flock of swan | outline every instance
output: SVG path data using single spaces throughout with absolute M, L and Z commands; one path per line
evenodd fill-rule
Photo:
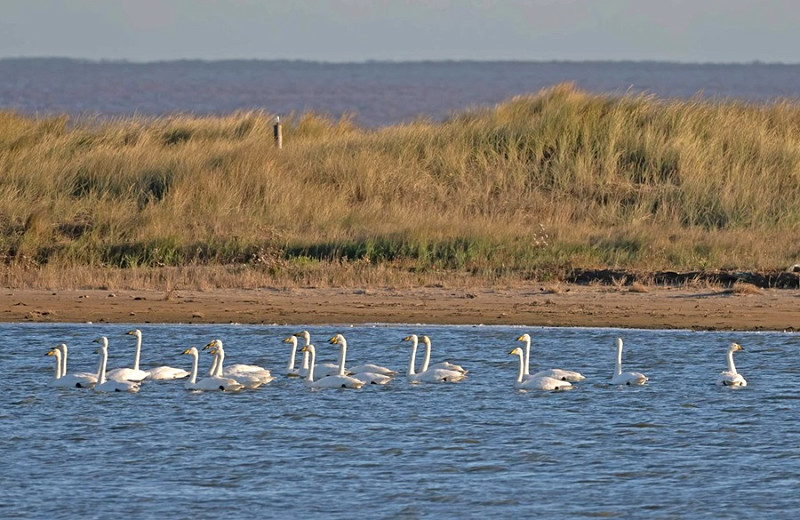
M 236 364 L 224 366 L 225 352 L 222 340 L 215 339 L 200 349 L 208 352 L 213 358 L 207 375 L 200 378 L 199 369 L 200 350 L 194 346 L 181 352 L 192 357 L 191 371 L 167 366 L 159 366 L 146 371 L 139 368 L 143 333 L 136 329 L 126 333 L 136 337 L 136 347 L 133 367 L 107 370 L 108 354 L 108 338 L 103 336 L 93 340 L 100 345 L 95 352 L 99 355 L 97 372 L 67 373 L 68 348 L 64 342 L 52 348 L 45 354 L 56 359 L 55 377 L 51 382 L 52 386 L 75 388 L 91 388 L 99 392 L 138 392 L 145 380 L 173 380 L 186 379 L 185 388 L 192 391 L 238 391 L 257 388 L 275 379 L 270 370 L 256 365 Z M 330 338 L 329 343 L 339 347 L 338 363 L 316 363 L 316 352 L 308 331 L 303 331 L 286 338 L 283 342 L 291 344 L 291 351 L 286 373 L 288 377 L 303 378 L 312 389 L 337 388 L 359 389 L 368 384 L 385 385 L 398 376 L 396 371 L 383 366 L 370 363 L 346 368 L 347 341 L 340 333 Z M 469 370 L 448 361 L 431 364 L 431 338 L 412 334 L 402 339 L 412 346 L 406 377 L 410 383 L 454 383 L 466 379 Z M 531 336 L 526 333 L 516 339 L 524 343 L 525 348 L 516 347 L 508 354 L 519 357 L 518 370 L 514 385 L 517 389 L 553 391 L 570 389 L 573 383 L 582 381 L 586 378 L 578 372 L 560 369 L 547 369 L 530 374 L 530 358 Z M 649 378 L 640 372 L 622 372 L 623 341 L 620 337 L 616 341 L 616 364 L 610 385 L 644 385 Z M 733 353 L 743 349 L 738 343 L 732 343 L 727 350 L 727 370 L 721 372 L 716 382 L 720 386 L 743 387 L 748 383 L 735 367 Z M 304 338 L 302 365 L 295 369 L 295 360 L 298 348 L 298 338 Z M 425 347 L 425 354 L 420 370 L 416 371 L 416 358 L 420 340 Z

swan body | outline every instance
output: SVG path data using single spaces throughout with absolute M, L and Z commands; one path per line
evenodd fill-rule
M 532 377 L 549 377 L 565 381 L 576 382 L 584 380 L 585 376 L 575 371 L 559 369 L 547 369 L 539 371 L 532 375 L 530 373 L 530 354 L 531 338 L 529 334 L 525 333 L 518 337 L 516 341 L 521 341 L 525 342 L 524 367 L 524 379 Z
M 135 381 L 107 379 L 106 372 L 108 353 L 108 339 L 104 336 L 93 341 L 102 344 L 95 352 L 100 354 L 100 360 L 97 378 L 97 382 L 93 387 L 95 391 L 102 392 L 126 392 L 135 393 L 140 390 L 140 383 Z
M 310 359 L 309 371 L 306 379 L 311 388 L 317 389 L 332 388 L 341 388 L 360 389 L 365 383 L 352 377 L 345 375 L 338 375 L 326 376 L 314 381 L 315 363 L 315 350 L 313 344 L 303 346 L 301 351 L 308 352 Z
M 69 388 L 90 388 L 96 383 L 96 374 L 89 377 L 81 377 L 76 374 L 72 374 L 62 375 L 62 352 L 59 347 L 55 347 L 46 353 L 47 356 L 54 356 L 56 361 L 55 374 L 55 378 L 50 381 L 49 386 Z
M 644 385 L 649 378 L 643 374 L 636 372 L 622 372 L 622 358 L 623 342 L 621 338 L 616 339 L 617 355 L 617 360 L 614 374 L 611 380 L 611 384 L 616 385 Z
M 184 354 L 193 356 L 193 361 L 192 370 L 189 379 L 185 384 L 185 389 L 196 391 L 237 391 L 241 390 L 245 387 L 233 379 L 224 377 L 209 376 L 197 381 L 198 371 L 199 356 L 196 346 L 183 351 Z
M 238 376 L 245 376 L 253 380 L 257 379 L 264 383 L 271 382 L 274 378 L 269 370 L 256 365 L 238 364 L 234 364 L 223 368 L 224 352 L 223 344 L 221 340 L 215 339 L 205 346 L 202 350 L 212 349 L 215 353 L 215 358 L 208 375 L 224 376 L 238 379 Z
M 428 369 L 427 371 L 416 373 L 415 368 L 416 355 L 418 347 L 418 339 L 416 335 L 411 335 L 403 338 L 403 341 L 410 341 L 412 344 L 412 349 L 407 376 L 407 380 L 411 383 L 427 382 L 432 383 L 457 382 L 465 378 L 465 374 L 457 371 L 442 369 Z
M 314 371 L 314 377 L 319 378 L 331 375 L 339 375 L 339 364 L 327 363 L 316 363 Z M 308 350 L 303 352 L 303 358 L 302 367 L 299 372 L 299 375 L 303 377 L 307 377 L 309 370 L 309 358 L 310 354 Z M 304 346 L 310 345 L 310 333 L 306 330 L 294 334 L 294 336 L 304 338 Z
M 421 338 L 426 348 L 424 359 L 420 372 L 425 372 L 431 369 L 439 369 L 455 371 L 464 374 L 469 372 L 459 365 L 448 362 L 441 362 L 430 365 L 431 349 L 431 340 L 427 335 L 423 335 Z
M 727 351 L 727 359 L 728 369 L 722 372 L 717 380 L 717 385 L 725 386 L 742 387 L 747 386 L 747 383 L 744 377 L 738 373 L 735 367 L 733 359 L 733 353 L 743 349 L 738 343 L 731 343 Z
M 67 365 L 68 349 L 66 343 L 62 343 L 53 349 L 61 352 L 59 382 L 56 386 L 82 388 L 89 388 L 93 387 L 97 380 L 97 373 L 80 372 L 71 374 L 67 374 Z M 58 354 L 54 353 L 54 355 L 58 361 Z
M 139 366 L 141 354 L 141 332 L 138 337 L 135 353 L 134 365 L 133 368 L 119 368 L 108 371 L 106 375 L 107 379 L 111 379 L 121 381 L 127 381 L 140 382 L 149 377 L 150 373 L 139 369 Z
M 515 382 L 516 389 L 531 390 L 540 390 L 549 391 L 570 389 L 572 386 L 570 382 L 544 375 L 528 375 L 527 379 L 524 370 L 524 354 L 522 348 L 516 347 L 509 354 L 519 356 L 519 369 L 517 378 Z
M 189 376 L 190 372 L 183 369 L 166 366 L 159 366 L 149 370 L 148 378 L 152 380 L 166 380 L 181 379 Z M 132 335 L 136 337 L 136 350 L 137 354 L 134 369 L 138 369 L 139 353 L 141 352 L 142 336 L 142 332 L 138 328 L 125 333 L 128 335 Z
M 359 365 L 346 371 L 345 359 L 346 361 L 347 342 L 343 335 L 339 334 L 330 338 L 329 343 L 339 345 L 340 349 L 339 370 L 338 375 L 343 377 L 346 373 L 351 377 L 360 381 L 366 384 L 374 384 L 383 385 L 391 381 L 395 372 L 385 367 L 372 364 L 367 364 Z

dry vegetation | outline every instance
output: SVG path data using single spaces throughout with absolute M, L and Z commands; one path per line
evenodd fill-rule
M 273 148 L 271 115 L 257 111 L 221 117 L 172 116 L 152 119 L 136 117 L 111 120 L 26 117 L 0 112 L 0 257 L 4 286 L 78 287 L 174 284 L 197 287 L 279 285 L 411 285 L 421 283 L 497 283 L 507 280 L 560 280 L 574 268 L 609 267 L 638 270 L 779 269 L 797 262 L 800 233 L 800 105 L 790 102 L 760 105 L 739 102 L 671 101 L 636 95 L 618 97 L 591 95 L 564 84 L 533 95 L 514 98 L 496 107 L 466 111 L 442 123 L 423 121 L 374 130 L 309 114 L 290 116 L 284 123 L 284 150 Z

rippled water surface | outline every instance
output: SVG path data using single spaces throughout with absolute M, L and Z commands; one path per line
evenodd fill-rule
M 574 517 L 794 518 L 800 507 L 800 434 L 797 380 L 800 375 L 800 354 L 796 334 L 494 327 L 411 326 L 309 327 L 320 359 L 334 361 L 336 349 L 325 340 L 340 331 L 349 339 L 348 363 L 375 362 L 406 371 L 411 346 L 399 340 L 409 333 L 429 334 L 434 343 L 434 361 L 446 359 L 463 364 L 471 373 L 463 383 L 409 385 L 401 376 L 386 386 L 351 390 L 312 391 L 300 380 L 283 377 L 290 347 L 281 341 L 301 327 L 144 325 L 143 367 L 165 364 L 190 367 L 190 357 L 179 355 L 183 348 L 222 338 L 229 362 L 261 363 L 280 377 L 265 387 L 236 394 L 186 392 L 182 382 L 146 383 L 139 394 L 99 394 L 89 390 L 51 388 L 54 359 L 43 354 L 60 340 L 70 344 L 70 372 L 92 369 L 96 362 L 92 340 L 105 333 L 110 339 L 110 367 L 131 365 L 134 345 L 125 325 L 62 324 L 58 325 L 0 324 L 4 344 L 0 354 L 3 371 L 0 417 L 2 479 L 0 513 L 1 518 L 103 518 L 320 517 L 428 518 L 493 516 L 504 517 L 551 513 Z M 509 353 L 522 331 L 533 335 L 532 366 L 578 369 L 588 378 L 568 392 L 521 392 L 512 388 L 518 362 Z M 645 387 L 611 387 L 606 384 L 613 370 L 615 337 L 625 338 L 624 368 L 646 373 L 651 379 Z M 744 389 L 719 388 L 712 383 L 725 365 L 725 349 L 732 340 L 745 346 L 735 361 L 750 385 Z

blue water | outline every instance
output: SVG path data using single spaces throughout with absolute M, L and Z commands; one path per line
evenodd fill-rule
M 492 105 L 518 94 L 532 93 L 561 82 L 575 82 L 580 88 L 597 93 L 645 92 L 667 98 L 734 98 L 765 103 L 780 98 L 800 99 L 800 65 L 752 63 L 748 64 L 688 64 L 649 62 L 379 62 L 337 64 L 289 61 L 181 61 L 146 63 L 108 62 L 33 58 L 27 59 L 0 59 L 0 108 L 30 114 L 160 115 L 173 113 L 226 114 L 238 110 L 261 110 L 282 115 L 293 112 L 313 111 L 334 117 L 351 114 L 357 123 L 372 127 L 394 124 L 420 117 L 440 120 L 467 107 Z
M 400 339 L 410 333 L 428 333 L 434 342 L 434 361 L 448 359 L 471 369 L 464 383 L 408 385 L 401 376 L 385 387 L 344 390 L 311 391 L 302 381 L 281 377 L 260 389 L 235 394 L 186 392 L 182 382 L 145 383 L 139 394 L 98 394 L 90 390 L 50 388 L 54 359 L 43 354 L 60 340 L 70 344 L 70 372 L 92 369 L 96 362 L 92 340 L 103 334 L 110 337 L 110 367 L 131 365 L 134 345 L 125 325 L 57 324 L 2 324 L 0 362 L 4 373 L 0 396 L 0 469 L 0 518 L 186 518 L 247 517 L 375 518 L 520 517 L 543 514 L 577 517 L 642 518 L 794 518 L 800 508 L 800 448 L 799 399 L 800 356 L 797 334 L 454 326 L 407 326 L 309 327 L 321 359 L 334 361 L 336 350 L 324 340 L 341 331 L 349 339 L 348 363 L 375 362 L 405 371 L 411 347 Z M 220 337 L 225 343 L 228 362 L 260 363 L 280 375 L 288 360 L 289 346 L 281 341 L 300 326 L 141 325 L 144 335 L 142 365 L 190 366 L 181 350 Z M 533 334 L 532 366 L 578 369 L 588 378 L 568 392 L 518 392 L 513 387 L 518 362 L 509 353 L 522 331 Z M 644 372 L 651 380 L 645 387 L 608 387 L 614 361 L 614 338 L 625 338 L 624 368 Z M 725 349 L 732 340 L 745 346 L 735 361 L 750 385 L 740 390 L 712 384 L 725 365 Z

